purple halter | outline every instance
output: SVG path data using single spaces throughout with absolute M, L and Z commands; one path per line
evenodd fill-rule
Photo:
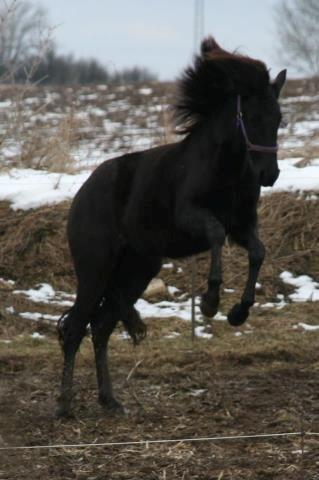
M 243 115 L 241 109 L 241 97 L 239 94 L 237 97 L 237 122 L 236 124 L 238 129 L 240 127 L 244 137 L 246 145 L 248 151 L 254 151 L 271 154 L 272 153 L 277 153 L 278 149 L 278 145 L 274 146 L 265 146 L 253 144 L 249 139 L 247 133 L 243 119 Z

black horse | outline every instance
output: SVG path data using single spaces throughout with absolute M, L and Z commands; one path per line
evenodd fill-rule
M 134 306 L 152 278 L 159 272 L 163 257 L 182 257 L 210 250 L 211 258 L 207 292 L 202 296 L 201 309 L 204 315 L 211 317 L 217 312 L 219 301 L 219 289 L 222 281 L 221 262 L 221 250 L 227 236 L 248 251 L 249 269 L 247 284 L 240 302 L 233 307 L 228 316 L 230 325 L 240 325 L 245 321 L 254 302 L 255 283 L 266 251 L 257 234 L 257 206 L 261 186 L 272 186 L 279 175 L 277 160 L 277 132 L 281 118 L 278 97 L 287 75 L 283 70 L 271 84 L 266 65 L 255 59 L 227 52 L 210 37 L 202 42 L 200 54 L 195 58 L 194 65 L 186 70 L 179 84 L 179 93 L 175 107 L 177 127 L 184 136 L 180 142 L 126 155 L 104 162 L 95 170 L 76 195 L 70 210 L 68 225 L 68 239 L 78 281 L 76 301 L 73 307 L 61 317 L 58 328 L 60 340 L 64 354 L 64 365 L 61 391 L 57 412 L 59 416 L 69 414 L 75 355 L 90 322 L 95 354 L 100 403 L 110 409 L 122 408 L 113 395 L 107 360 L 107 348 L 108 340 L 118 321 L 122 320 L 134 343 L 138 343 L 146 335 L 146 328 Z

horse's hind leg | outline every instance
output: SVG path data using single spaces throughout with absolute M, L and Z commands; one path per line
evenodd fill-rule
M 99 402 L 103 405 L 112 410 L 122 410 L 122 405 L 114 398 L 113 393 L 111 380 L 108 366 L 107 349 L 109 338 L 113 331 L 119 319 L 119 314 L 118 310 L 109 299 L 105 299 L 103 304 L 91 322 L 92 339 L 94 348 L 98 386 L 99 390 Z
M 60 342 L 64 356 L 64 362 L 62 375 L 61 388 L 56 414 L 57 417 L 68 416 L 71 408 L 73 376 L 75 359 L 77 351 L 86 332 L 86 328 L 101 296 L 98 288 L 94 289 L 89 289 L 86 284 L 86 288 L 79 287 L 75 304 L 66 314 L 61 317 L 58 326 L 58 333 Z
M 135 344 L 139 343 L 146 335 L 146 328 L 134 306 L 134 304 L 144 291 L 152 277 L 157 274 L 161 266 L 161 259 L 151 257 L 142 257 L 132 252 L 126 251 L 122 256 L 121 260 L 114 271 L 111 288 L 105 294 L 105 302 L 98 314 L 91 322 L 93 346 L 94 345 L 99 394 L 99 402 L 109 409 L 120 409 L 122 408 L 118 401 L 114 398 L 108 366 L 107 349 L 109 338 L 118 320 L 121 319 L 133 340 Z
M 61 384 L 61 388 L 60 395 L 58 399 L 58 405 L 56 411 L 56 416 L 59 417 L 68 416 L 69 414 L 71 403 L 74 365 L 76 353 L 86 332 L 86 323 L 75 305 L 70 310 L 63 315 L 60 320 L 58 326 L 58 333 L 60 342 L 64 356 L 64 360 Z
M 157 257 L 143 256 L 132 251 L 131 250 L 123 260 L 117 273 L 116 288 L 115 296 L 113 293 L 114 302 L 116 300 L 119 310 L 120 317 L 133 341 L 136 345 L 146 337 L 146 327 L 137 311 L 134 307 L 135 302 L 139 299 L 151 280 L 159 271 L 161 267 L 161 258 Z

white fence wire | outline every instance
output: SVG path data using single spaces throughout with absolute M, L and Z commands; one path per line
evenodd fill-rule
M 284 437 L 299 437 L 302 439 L 305 437 L 319 437 L 319 433 L 313 432 L 304 432 L 300 431 L 301 432 L 268 433 L 270 434 L 252 434 L 232 436 L 218 436 L 171 439 L 155 439 L 132 441 L 134 440 L 113 442 L 91 443 L 67 444 L 35 445 L 25 446 L 4 446 L 0 447 L 0 451 L 28 450 L 45 449 L 78 449 L 87 448 L 106 447 L 137 446 L 146 446 L 153 444 L 191 443 L 196 442 L 216 442 L 232 440 L 266 439 Z

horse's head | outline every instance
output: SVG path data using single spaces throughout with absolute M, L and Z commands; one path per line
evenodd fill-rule
M 250 153 L 250 165 L 257 182 L 263 186 L 273 186 L 279 175 L 279 171 L 277 159 L 277 134 L 281 119 L 281 115 L 278 98 L 286 78 L 286 70 L 282 70 L 277 76 L 276 79 L 263 90 L 246 96 L 238 96 L 237 103 L 237 126 L 241 131 L 241 135 L 244 146 Z
M 215 143 L 232 143 L 241 155 L 237 158 L 243 158 L 242 154 L 246 150 L 248 154 L 244 156 L 254 182 L 264 186 L 270 186 L 274 184 L 279 174 L 277 159 L 277 134 L 281 116 L 278 98 L 286 78 L 286 70 L 280 72 L 274 82 L 270 81 L 268 69 L 264 63 L 258 60 L 222 49 L 213 37 L 208 37 L 202 41 L 200 54 L 195 57 L 194 65 L 186 69 L 179 84 L 179 95 L 175 108 L 177 124 L 180 128 L 180 133 L 190 133 L 195 130 L 197 126 L 205 124 L 211 128 L 211 136 Z
M 229 92 L 237 93 L 237 111 L 236 115 L 237 121 L 237 127 L 241 132 L 241 140 L 246 150 L 250 152 L 250 165 L 256 182 L 263 186 L 273 186 L 279 175 L 279 171 L 277 159 L 277 134 L 281 119 L 281 115 L 278 98 L 286 79 L 286 70 L 281 71 L 273 82 L 270 82 L 268 73 L 265 66 L 262 62 L 225 51 L 219 45 L 212 37 L 208 37 L 201 43 L 201 62 L 210 66 L 215 78 L 224 77 L 224 83 Z

